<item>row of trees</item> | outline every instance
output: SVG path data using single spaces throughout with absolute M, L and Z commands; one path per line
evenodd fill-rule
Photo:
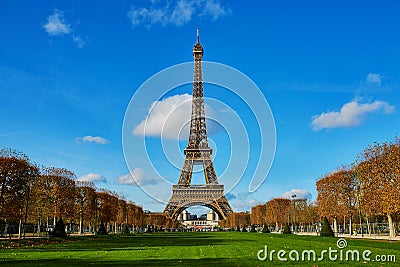
M 316 204 L 312 202 L 308 202 L 306 199 L 292 198 L 294 199 L 280 198 L 273 198 L 264 204 L 260 204 L 252 207 L 251 213 L 245 212 L 241 212 L 233 213 L 224 220 L 219 223 L 221 227 L 232 228 L 241 228 L 246 225 L 267 226 L 272 229 L 284 229 L 285 226 L 290 225 L 304 230 L 308 226 L 314 226 L 315 230 L 315 224 L 320 221 L 320 217 L 318 214 L 318 208 Z
M 264 204 L 260 204 L 256 206 L 252 207 L 250 219 L 251 224 L 256 225 L 267 225 L 274 228 L 278 229 L 282 229 L 285 225 L 290 224 L 294 226 L 304 227 L 307 225 L 313 225 L 318 222 L 320 218 L 317 213 L 317 207 L 313 202 L 309 202 L 305 199 L 301 199 L 295 198 L 291 199 L 283 198 L 273 198 Z
M 102 189 L 96 189 L 92 182 L 77 181 L 75 174 L 71 171 L 63 168 L 45 167 L 40 167 L 32 163 L 26 155 L 10 149 L 2 149 L 0 153 L 0 222 L 7 224 L 13 224 L 18 223 L 20 236 L 24 224 L 33 224 L 39 226 L 36 231 L 40 232 L 44 227 L 48 228 L 56 222 L 57 218 L 63 218 L 64 222 L 79 225 L 80 233 L 86 227 L 92 232 L 96 230 L 101 222 L 105 224 L 109 230 L 116 230 L 124 225 L 137 226 L 143 224 L 143 212 L 142 208 L 110 191 Z
M 346 225 L 346 221 L 352 226 L 352 221 L 356 216 L 360 220 L 360 224 L 365 220 L 368 232 L 371 221 L 386 221 L 389 223 L 390 233 L 392 237 L 396 235 L 394 222 L 399 221 L 400 215 L 400 141 L 397 137 L 394 142 L 376 143 L 367 147 L 357 158 L 355 162 L 350 166 L 346 166 L 339 169 L 326 175 L 317 181 L 316 185 L 318 193 L 318 211 L 321 216 L 325 216 L 333 221 L 335 232 L 339 223 Z M 349 231 L 352 232 L 350 227 Z
M 250 213 L 246 212 L 235 212 L 231 214 L 225 219 L 219 221 L 219 226 L 226 228 L 235 228 L 240 229 L 246 226 L 250 225 Z
M 167 217 L 167 215 L 163 213 L 145 213 L 143 219 L 143 225 L 150 226 L 154 227 L 154 230 L 160 230 L 168 228 L 177 228 L 181 226 L 181 225 L 178 221 L 171 218 Z
M 321 220 L 320 219 L 317 206 L 313 203 L 309 202 L 305 199 L 300 199 L 274 198 L 264 204 L 260 204 L 252 207 L 251 213 L 245 212 L 241 212 L 233 213 L 224 220 L 220 221 L 220 226 L 228 228 L 241 228 L 244 226 L 249 225 L 268 226 L 276 230 L 285 228 L 283 227 L 289 224 L 297 227 L 304 228 L 309 225 L 314 225 Z
M 239 218 L 244 218 L 243 213 L 234 213 L 219 224 L 225 227 L 236 228 L 246 224 L 259 225 L 266 225 L 280 229 L 287 224 L 302 228 L 308 225 L 315 225 L 323 217 L 327 217 L 333 225 L 334 231 L 338 233 L 338 225 L 342 223 L 346 232 L 353 233 L 352 226 L 355 220 L 360 224 L 358 231 L 363 229 L 362 223 L 366 222 L 366 232 L 371 233 L 370 222 L 387 222 L 389 226 L 390 236 L 396 236 L 395 222 L 400 222 L 400 139 L 396 137 L 393 142 L 376 143 L 367 147 L 363 152 L 358 155 L 356 161 L 352 165 L 343 167 L 324 176 L 316 182 L 316 188 L 318 192 L 317 203 L 309 202 L 305 199 L 274 198 L 265 203 L 253 207 L 248 217 L 250 222 Z

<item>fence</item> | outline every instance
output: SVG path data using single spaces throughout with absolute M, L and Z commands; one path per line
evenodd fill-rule
M 337 230 L 336 235 L 346 234 L 355 235 L 383 236 L 389 236 L 390 232 L 390 228 L 388 223 L 378 223 L 374 222 L 372 223 L 368 223 L 358 224 L 354 223 L 345 225 L 339 224 L 337 226 Z M 317 233 L 320 231 L 322 226 L 320 222 L 316 224 L 302 225 L 296 225 L 295 227 L 291 226 L 292 232 L 309 233 Z M 397 235 L 400 233 L 400 223 L 394 223 L 395 231 Z M 277 231 L 281 230 L 281 227 L 275 228 L 273 227 L 269 229 L 272 231 Z M 332 230 L 335 231 L 334 226 L 335 225 L 331 225 Z

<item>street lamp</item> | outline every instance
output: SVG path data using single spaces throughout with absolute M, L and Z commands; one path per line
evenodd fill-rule
M 357 188 L 357 200 L 359 215 L 360 229 L 362 238 L 364 236 L 363 233 L 362 216 L 361 208 L 360 197 L 360 186 L 358 183 Z
M 295 198 L 297 197 L 296 194 L 294 194 L 292 195 L 293 201 L 293 209 L 294 219 L 293 228 L 293 232 L 295 232 L 296 219 L 295 215 L 296 217 L 295 210 Z

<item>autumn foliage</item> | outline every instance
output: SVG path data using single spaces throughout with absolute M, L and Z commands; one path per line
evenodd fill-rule
M 9 149 L 2 149 L 0 153 L 0 222 L 4 224 L 19 224 L 19 236 L 23 236 L 25 224 L 38 225 L 36 232 L 50 232 L 55 226 L 57 221 L 63 221 L 72 231 L 72 227 L 78 228 L 80 233 L 85 229 L 90 232 L 95 232 L 102 222 L 106 227 L 108 232 L 120 232 L 124 226 L 128 225 L 132 228 L 143 225 L 143 212 L 142 208 L 108 190 L 96 189 L 92 182 L 77 181 L 75 174 L 71 171 L 63 168 L 55 168 L 39 167 L 32 163 L 26 155 Z
M 266 220 L 266 206 L 262 204 L 258 204 L 260 205 L 253 206 L 251 210 L 250 219 L 250 223 L 253 225 L 264 225 Z
M 390 232 L 390 236 L 395 236 L 394 218 L 400 216 L 400 141 L 397 137 L 394 142 L 376 143 L 367 147 L 357 158 L 354 164 L 347 168 L 343 167 L 338 170 L 328 174 L 323 177 L 316 183 L 318 194 L 318 211 L 320 216 L 325 216 L 333 222 L 335 229 L 338 222 L 350 222 L 350 228 L 353 217 L 357 215 L 361 221 L 370 221 L 382 216 L 386 217 L 389 224 Z
M 240 229 L 248 225 L 250 225 L 250 213 L 246 212 L 237 212 L 230 214 L 225 220 L 221 220 L 218 224 L 222 227 L 236 229 Z
M 19 222 L 19 233 L 21 236 L 22 224 L 27 221 L 30 201 L 32 194 L 31 195 L 32 188 L 39 178 L 39 168 L 31 163 L 26 155 L 9 149 L 0 150 L 0 220 L 9 220 Z
M 290 215 L 292 212 L 292 203 L 290 199 L 282 198 L 274 198 L 266 203 L 266 223 L 269 225 L 283 226 L 290 222 Z

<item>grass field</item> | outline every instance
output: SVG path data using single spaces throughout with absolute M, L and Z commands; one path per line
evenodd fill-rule
M 339 250 L 336 243 L 338 239 L 307 236 L 250 233 L 230 232 L 198 232 L 196 233 L 166 233 L 144 234 L 125 236 L 118 235 L 100 236 L 72 237 L 66 240 L 56 240 L 50 239 L 44 240 L 34 239 L 18 241 L 0 241 L 0 266 L 71 266 L 104 265 L 113 266 L 117 265 L 136 266 L 400 266 L 400 242 L 356 240 L 348 239 L 346 248 L 342 249 L 344 259 L 346 250 L 359 250 L 361 261 L 330 261 L 327 253 L 324 257 L 324 261 L 301 261 L 301 254 L 303 250 L 315 250 L 318 258 L 322 250 L 334 249 Z M 259 261 L 257 257 L 258 251 L 263 249 L 266 244 L 269 250 L 285 250 L 288 261 L 284 262 L 279 261 L 275 252 L 272 260 Z M 396 255 L 396 263 L 385 263 L 372 261 L 378 255 Z M 292 249 L 300 252 L 299 261 L 290 261 L 289 254 Z M 362 260 L 362 253 L 365 249 L 372 251 L 370 263 Z M 340 258 L 340 252 L 336 253 Z M 291 256 L 296 257 L 295 252 Z

